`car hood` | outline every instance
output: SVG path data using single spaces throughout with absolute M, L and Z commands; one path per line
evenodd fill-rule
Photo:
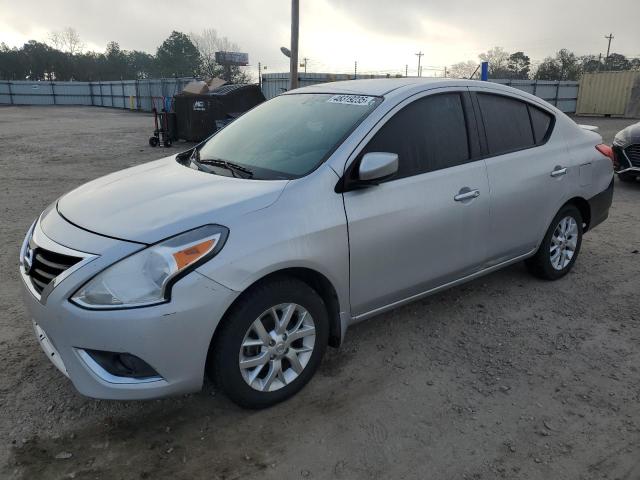
M 268 206 L 275 202 L 286 185 L 287 180 L 255 180 L 227 177 L 191 169 L 179 164 L 174 156 L 120 171 L 87 183 L 61 197 L 57 205 L 59 213 L 71 223 L 95 233 L 125 240 L 149 244 L 193 228 L 212 223 L 224 225 L 231 219 Z
M 613 144 L 622 148 L 625 148 L 630 145 L 635 144 L 640 144 L 640 121 L 627 127 L 616 134 Z

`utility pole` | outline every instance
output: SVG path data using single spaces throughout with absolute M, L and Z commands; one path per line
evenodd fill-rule
M 298 50 L 299 28 L 299 0 L 292 0 L 291 7 L 291 35 L 290 58 L 290 82 L 289 89 L 292 90 L 298 87 Z
M 304 71 L 305 75 L 307 72 L 307 61 L 310 59 L 306 57 L 303 58 Z
M 408 77 L 408 64 L 406 64 L 405 67 L 405 77 Z
M 354 64 L 354 79 L 357 79 L 357 61 L 355 61 Z
M 444 78 L 447 78 L 447 66 L 445 66 L 444 69 Z
M 261 71 L 261 64 L 262 63 L 258 62 L 258 82 L 259 88 L 262 88 Z
M 414 55 L 418 56 L 418 75 L 420 78 L 421 74 L 421 66 L 420 68 L 421 62 L 421 57 L 425 54 L 420 51 Z
M 605 60 L 605 65 L 608 65 L 608 61 L 609 59 L 611 42 L 613 38 L 615 38 L 611 32 L 609 35 L 604 37 L 606 39 L 608 39 L 608 43 L 607 52 Z

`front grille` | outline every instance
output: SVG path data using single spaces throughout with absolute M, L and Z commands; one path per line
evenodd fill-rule
M 38 293 L 42 293 L 44 289 L 52 280 L 77 263 L 82 260 L 81 258 L 62 254 L 44 249 L 37 246 L 34 251 L 32 264 L 28 274 L 34 288 Z
M 624 150 L 626 155 L 633 167 L 640 167 L 640 144 L 636 144 L 628 146 Z

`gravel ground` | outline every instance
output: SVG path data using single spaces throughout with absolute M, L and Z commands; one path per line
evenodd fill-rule
M 148 402 L 111 402 L 83 398 L 53 367 L 39 349 L 20 298 L 17 259 L 19 245 L 31 221 L 57 196 L 88 180 L 119 169 L 160 157 L 163 152 L 145 144 L 153 123 L 149 115 L 87 107 L 0 107 L 0 164 L 3 174 L 0 209 L 3 238 L 0 301 L 0 478 L 136 479 L 141 478 L 328 478 L 549 479 L 640 479 L 640 313 L 638 294 L 640 267 L 640 185 L 617 184 L 609 220 L 586 236 L 574 271 L 554 284 L 531 278 L 520 264 L 352 327 L 341 350 L 330 349 L 315 379 L 294 399 L 263 412 L 240 410 L 208 386 L 199 394 Z M 606 141 L 632 121 L 588 118 L 579 122 L 599 125 Z

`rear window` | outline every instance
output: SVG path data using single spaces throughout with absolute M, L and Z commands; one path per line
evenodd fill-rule
M 477 95 L 483 119 L 489 151 L 491 155 L 498 155 L 535 146 L 535 142 L 528 110 L 528 105 L 524 102 L 509 97 L 483 93 Z
M 528 105 L 531 121 L 536 146 L 545 142 L 549 132 L 553 117 L 548 113 L 531 105 Z

